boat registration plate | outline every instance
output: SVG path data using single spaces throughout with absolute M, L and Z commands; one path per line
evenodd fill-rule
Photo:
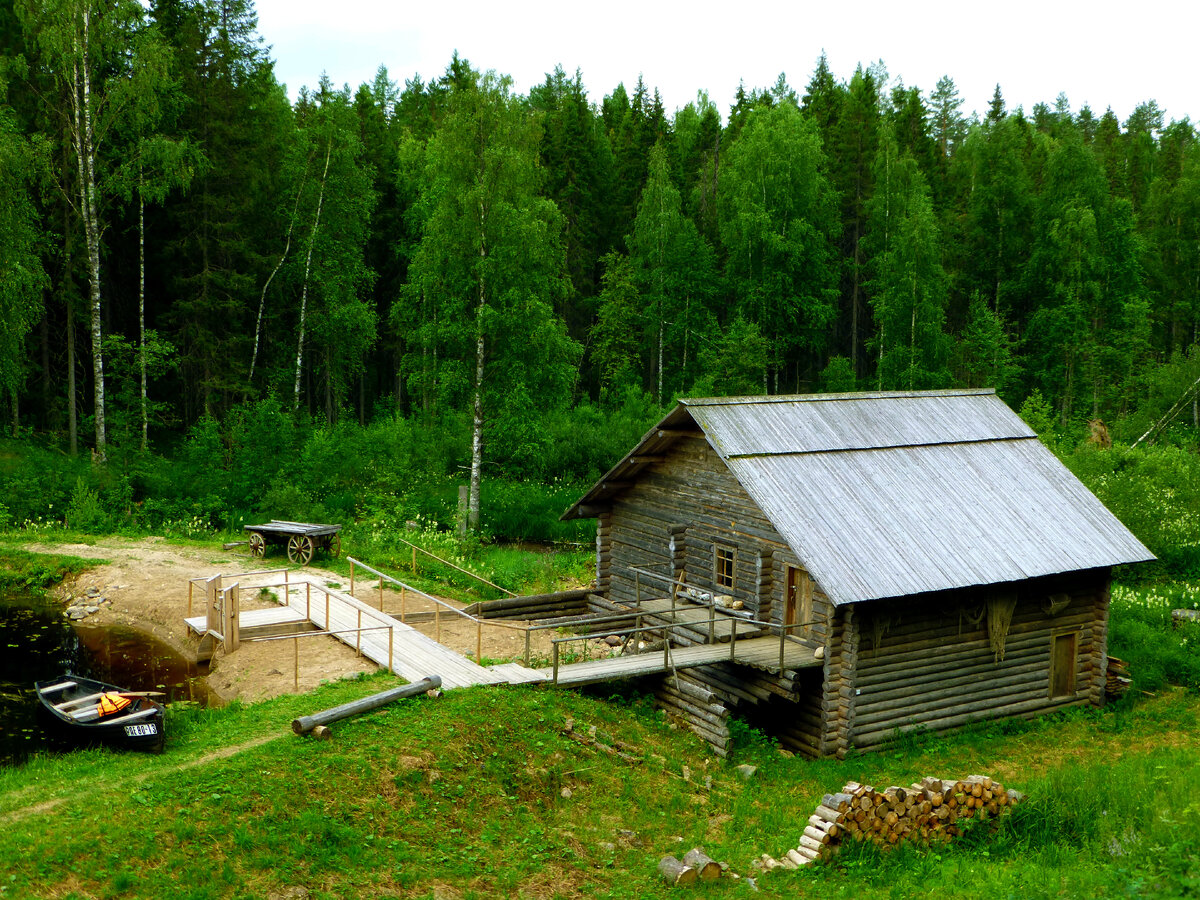
M 157 727 L 155 723 L 130 724 L 123 727 L 127 736 L 152 736 L 157 734 Z

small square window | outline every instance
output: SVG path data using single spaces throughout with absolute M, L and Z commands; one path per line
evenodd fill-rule
M 735 578 L 734 574 L 735 568 L 735 552 L 734 548 L 717 545 L 715 549 L 714 563 L 714 583 L 717 588 L 733 588 Z

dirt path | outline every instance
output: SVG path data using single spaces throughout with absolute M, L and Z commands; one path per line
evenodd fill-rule
M 188 579 L 276 568 L 287 560 L 276 555 L 257 561 L 243 548 L 227 551 L 216 545 L 210 550 L 170 545 L 160 538 L 128 539 L 115 537 L 98 539 L 94 544 L 27 545 L 29 551 L 66 554 L 109 561 L 58 587 L 57 594 L 65 607 L 74 602 L 88 602 L 100 609 L 80 623 L 80 627 L 120 624 L 150 633 L 189 659 L 195 659 L 197 638 L 189 634 L 183 619 L 188 615 Z M 207 678 L 209 689 L 225 700 L 238 698 L 251 702 L 296 691 L 293 641 L 243 643 L 235 653 L 214 658 Z M 323 682 L 376 670 L 376 666 L 336 639 L 325 635 L 302 639 L 299 648 L 299 692 L 309 691 Z M 482 630 L 482 653 L 485 660 L 518 659 L 524 654 L 524 632 L 489 625 Z M 474 655 L 477 637 L 474 623 L 441 613 L 440 640 L 458 652 Z M 386 589 L 383 593 L 383 610 L 393 615 L 432 612 L 433 604 Z M 312 565 L 300 571 L 341 591 L 349 588 L 346 577 Z M 357 581 L 354 594 L 363 602 L 379 606 L 378 580 Z M 552 630 L 534 633 L 533 654 L 544 659 L 549 656 Z M 240 606 L 244 610 L 270 605 L 271 598 L 244 590 Z M 413 625 L 432 637 L 439 629 L 433 620 Z M 194 598 L 192 615 L 201 615 L 202 605 Z

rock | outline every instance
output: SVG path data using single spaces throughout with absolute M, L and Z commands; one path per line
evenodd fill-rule
M 95 605 L 89 605 L 84 607 L 84 610 L 87 615 L 92 615 L 99 611 L 100 607 Z
M 609 853 L 613 853 L 616 849 L 616 845 L 610 842 L 599 842 L 598 847 L 604 852 Z
M 611 647 L 621 647 L 624 641 L 617 635 L 610 635 L 604 638 L 604 643 Z
M 572 799 L 573 793 L 569 787 L 563 787 L 560 792 L 560 796 L 564 799 Z
M 269 675 L 278 676 L 284 674 L 276 668 L 272 668 L 267 674 Z
M 88 613 L 84 607 L 73 606 L 67 609 L 64 614 L 68 618 L 73 621 L 78 621 L 87 617 Z
M 747 781 L 754 777 L 757 771 L 757 767 L 749 764 L 742 764 L 737 767 L 737 771 L 742 780 Z
M 619 829 L 616 834 L 622 842 L 631 846 L 638 847 L 642 846 L 642 841 L 638 834 L 634 831 L 629 829 Z
M 99 595 L 100 591 L 97 587 L 89 587 L 86 591 L 86 595 L 90 597 Z
M 824 647 L 820 646 L 821 647 L 817 647 L 814 653 L 814 659 L 818 660 L 823 659 L 825 654 Z

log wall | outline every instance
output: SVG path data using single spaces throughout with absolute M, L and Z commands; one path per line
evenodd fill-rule
M 995 589 L 976 589 L 860 605 L 856 610 L 840 609 L 843 651 L 837 655 L 841 676 L 835 692 L 832 677 L 826 680 L 826 702 L 836 705 L 839 718 L 834 736 L 838 753 L 848 744 L 865 749 L 911 729 L 938 730 L 994 718 L 1037 715 L 1072 706 L 1101 703 L 1103 698 L 1109 573 L 1107 569 L 1005 585 L 1004 590 L 1017 590 L 1017 601 L 1005 643 L 1004 659 L 996 661 L 988 639 L 987 599 Z M 1051 648 L 1055 635 L 1076 633 L 1074 688 L 1067 696 L 1050 697 Z M 858 616 L 858 646 L 852 680 L 847 680 L 845 666 L 852 656 L 846 634 L 855 620 Z
M 611 512 L 602 517 L 598 529 L 598 553 L 601 544 L 600 531 L 605 530 L 603 542 L 608 549 L 607 568 L 602 575 L 598 564 L 598 584 L 614 602 L 633 603 L 639 594 L 638 580 L 629 569 L 633 567 L 647 568 L 662 576 L 678 578 L 682 572 L 688 583 L 741 601 L 747 618 L 781 622 L 787 565 L 800 566 L 792 551 L 703 437 L 683 437 L 676 441 L 663 460 L 643 471 L 636 483 L 614 500 Z M 715 584 L 714 547 L 718 545 L 734 550 L 734 584 L 731 588 Z M 813 611 L 819 623 L 808 631 L 813 643 L 822 644 L 830 606 L 819 586 L 814 584 Z M 661 581 L 641 579 L 640 596 L 665 596 L 667 586 Z

